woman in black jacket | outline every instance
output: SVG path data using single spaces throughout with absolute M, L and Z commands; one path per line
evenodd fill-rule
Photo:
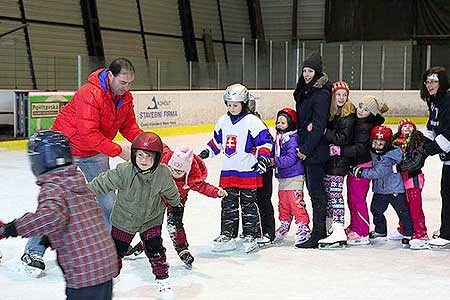
M 388 110 L 388 106 L 380 102 L 376 97 L 367 95 L 363 97 L 360 101 L 354 103 L 356 110 L 357 119 L 354 127 L 353 140 L 352 144 L 341 147 L 337 146 L 340 150 L 338 154 L 350 160 L 350 166 L 359 166 L 363 168 L 371 168 L 370 143 L 370 135 L 371 129 L 375 126 L 383 124 L 385 119 L 381 114 Z M 366 199 L 370 184 L 370 180 L 363 178 L 358 178 L 350 174 L 347 177 L 347 188 L 348 206 L 350 213 L 350 225 L 346 228 L 347 238 L 348 245 L 365 245 L 369 244 L 369 217 Z
M 423 147 L 424 156 L 428 156 L 438 154 L 443 162 L 441 181 L 441 195 L 442 201 L 441 220 L 440 235 L 429 242 L 431 247 L 447 248 L 450 247 L 450 85 L 447 73 L 445 69 L 441 67 L 434 67 L 423 73 L 423 84 L 420 91 L 421 97 L 427 103 L 429 112 L 429 117 L 424 135 L 426 138 Z
M 326 174 L 324 179 L 325 187 L 328 196 L 327 231 L 332 231 L 330 236 L 319 241 L 319 248 L 333 248 L 345 245 L 347 241 L 347 237 L 344 230 L 344 200 L 342 195 L 344 183 L 344 178 L 348 171 L 350 159 L 346 157 L 340 156 L 340 147 L 350 145 L 353 141 L 353 131 L 356 118 L 354 105 L 349 98 L 349 88 L 347 82 L 334 82 L 332 89 L 332 96 L 328 126 L 325 135 L 326 139 L 330 145 L 330 157 L 326 166 Z
M 325 173 L 325 166 L 328 159 L 328 145 L 324 133 L 327 123 L 331 99 L 331 84 L 328 79 L 327 75 L 323 73 L 322 66 L 322 58 L 318 52 L 314 52 L 304 60 L 302 71 L 302 75 L 299 79 L 294 93 L 294 97 L 296 102 L 296 109 L 298 120 L 299 150 L 298 156 L 304 160 L 305 173 L 306 177 L 306 185 L 312 202 L 313 214 L 313 229 L 310 238 L 305 242 L 294 245 L 299 248 L 316 248 L 319 240 L 326 237 L 325 226 L 327 196 L 323 180 Z

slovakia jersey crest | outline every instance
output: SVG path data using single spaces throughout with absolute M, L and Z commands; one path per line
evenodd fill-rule
M 236 154 L 237 153 L 236 148 L 237 150 L 237 136 L 235 135 L 228 135 L 226 136 L 225 145 L 225 149 L 224 154 L 228 157 L 230 157 Z

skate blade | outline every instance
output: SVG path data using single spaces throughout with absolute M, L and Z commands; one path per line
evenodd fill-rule
M 258 248 L 258 244 L 253 244 L 255 245 L 245 246 L 244 244 L 244 249 L 245 253 L 250 253 L 256 251 Z
M 215 247 L 210 251 L 217 253 L 230 252 L 236 250 L 236 247 L 229 247 L 227 248 L 223 247 L 225 248 L 219 247 Z
M 347 246 L 347 242 L 345 241 L 339 241 L 341 242 L 330 243 L 332 244 L 324 243 L 319 243 L 318 245 L 318 249 L 325 250 L 343 249 L 345 249 Z
M 431 244 L 429 245 L 432 250 L 449 250 L 450 248 L 450 242 L 449 244 L 441 245 L 431 245 Z

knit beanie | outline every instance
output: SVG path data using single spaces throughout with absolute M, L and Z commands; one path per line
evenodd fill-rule
M 406 125 L 408 125 L 408 124 L 413 126 L 414 130 L 416 130 L 416 126 L 414 122 L 409 119 L 403 119 L 398 122 L 398 131 L 400 132 L 402 127 Z
M 184 189 L 188 189 L 189 187 L 187 183 L 188 181 L 188 176 L 191 169 L 191 167 L 193 159 L 193 149 L 189 146 L 180 146 L 175 149 L 172 155 L 167 164 L 169 166 L 173 168 L 174 169 L 184 171 L 186 172 L 185 179 L 185 184 L 183 187 Z
M 306 67 L 310 68 L 314 70 L 318 73 L 323 73 L 322 64 L 322 58 L 318 51 L 314 51 L 304 60 L 302 69 L 303 68 Z
M 374 96 L 369 95 L 365 96 L 358 102 L 361 103 L 374 115 L 380 114 L 380 107 L 379 100 Z M 358 105 L 355 104 L 355 107 L 358 108 Z
M 339 90 L 341 89 L 346 91 L 347 92 L 347 96 L 349 96 L 349 87 L 347 83 L 343 81 L 336 81 L 338 82 L 334 82 L 332 86 L 332 94 L 334 94 Z

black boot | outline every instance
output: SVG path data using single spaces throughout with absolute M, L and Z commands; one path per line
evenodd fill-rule
M 311 192 L 310 194 L 312 202 L 313 214 L 313 229 L 310 238 L 306 242 L 299 244 L 294 245 L 298 248 L 318 248 L 318 241 L 326 237 L 326 205 L 328 200 L 325 192 Z

